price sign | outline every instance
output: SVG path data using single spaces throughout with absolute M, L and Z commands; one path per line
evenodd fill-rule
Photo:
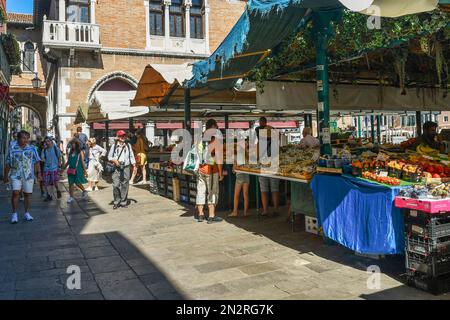
M 380 171 L 379 176 L 382 177 L 388 177 L 388 172 L 386 171 Z

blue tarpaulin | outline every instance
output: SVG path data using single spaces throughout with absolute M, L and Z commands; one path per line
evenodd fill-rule
M 316 175 L 313 180 L 311 186 L 313 190 L 319 225 L 323 227 L 324 235 L 342 245 L 360 253 L 379 255 L 404 253 L 404 220 L 400 209 L 395 208 L 394 199 L 402 187 L 389 187 L 365 181 L 354 177 L 346 176 Z
M 249 0 L 244 13 L 221 44 L 207 60 L 194 63 L 193 68 L 193 78 L 187 82 L 186 86 L 191 88 L 202 87 L 207 85 L 213 89 L 233 88 L 237 80 L 249 71 L 264 58 L 266 51 L 275 47 L 292 34 L 295 30 L 303 25 L 305 16 L 309 9 L 330 9 L 343 7 L 338 0 Z

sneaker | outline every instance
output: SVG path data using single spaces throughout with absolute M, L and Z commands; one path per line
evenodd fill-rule
M 61 196 L 61 191 L 58 190 L 57 193 L 57 199 L 60 199 L 62 195 Z
M 47 193 L 45 192 L 41 192 L 41 198 L 44 198 L 42 199 L 47 198 Z
M 207 223 L 209 224 L 221 222 L 224 220 L 222 218 L 215 216 L 217 217 L 209 218 L 208 219 Z
M 29 214 L 31 213 L 26 212 L 28 213 L 25 213 L 24 218 L 24 220 L 29 222 L 33 221 L 33 217 Z
M 99 190 L 98 186 L 95 186 L 93 190 L 94 191 L 99 191 Z
M 68 205 L 69 204 L 74 202 L 74 198 L 73 197 L 69 197 L 67 201 Z
M 13 213 L 11 217 L 11 224 L 17 224 L 18 222 L 18 215 L 17 213 Z
M 86 189 L 84 192 L 83 190 L 81 197 L 82 199 L 86 199 L 88 195 L 88 191 Z
M 45 200 L 44 201 L 44 202 L 48 202 L 53 200 L 52 196 L 49 194 L 48 194 Z
M 203 216 L 199 216 L 196 218 L 197 222 L 203 222 L 205 219 L 205 217 Z

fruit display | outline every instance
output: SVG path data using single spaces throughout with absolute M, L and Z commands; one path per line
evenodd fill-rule
M 450 193 L 450 183 L 440 183 L 438 184 L 420 184 L 412 186 L 406 187 L 400 191 L 399 196 L 422 200 L 429 199 L 444 199 L 449 197 Z
M 291 144 L 290 145 L 284 146 L 280 148 L 279 162 L 277 171 L 272 174 L 289 177 L 290 176 L 295 178 L 306 177 L 310 178 L 315 173 L 319 157 L 320 157 L 320 148 L 300 148 L 299 145 Z M 260 163 L 256 164 L 248 164 L 239 166 L 239 170 L 254 172 L 259 172 L 265 169 L 271 168 L 270 164 L 266 165 Z
M 366 179 L 393 186 L 399 186 L 401 182 L 399 179 L 391 177 L 383 176 L 377 174 L 373 172 L 372 172 L 367 171 L 362 173 L 362 177 Z
M 417 146 L 416 151 L 418 154 L 432 156 L 438 156 L 439 152 L 439 150 L 434 149 L 426 145 L 422 144 L 421 144 Z

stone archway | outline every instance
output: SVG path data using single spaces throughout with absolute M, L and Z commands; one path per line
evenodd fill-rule
M 35 106 L 31 104 L 24 103 L 20 103 L 14 108 L 17 109 L 22 109 L 22 111 L 27 109 L 31 110 L 38 120 L 38 124 L 37 126 L 33 123 L 29 123 L 30 126 L 34 128 L 38 128 L 40 136 L 44 138 L 47 133 L 46 118 L 46 109 L 45 111 L 40 108 Z
M 98 80 L 97 80 L 91 88 L 87 96 L 86 101 L 88 103 L 90 102 L 93 96 L 96 91 L 107 83 L 113 80 L 118 79 L 122 80 L 129 84 L 129 85 L 135 89 L 137 88 L 138 84 L 138 80 L 133 77 L 130 75 L 124 72 L 118 71 L 107 74 Z

